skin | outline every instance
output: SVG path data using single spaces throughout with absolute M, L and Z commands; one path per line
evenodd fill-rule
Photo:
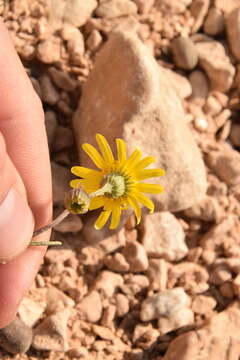
M 0 22 L 0 136 L 0 175 L 0 204 L 4 199 L 10 188 L 15 188 L 28 203 L 34 216 L 35 230 L 51 221 L 52 211 L 52 201 L 50 163 L 44 121 L 44 115 L 41 103 L 35 92 L 15 51 L 8 34 L 2 22 Z M 26 247 L 26 243 L 15 258 L 4 264 L 0 264 L 0 328 L 4 327 L 14 319 L 19 303 L 31 285 L 42 261 L 46 247 Z M 37 240 L 49 241 L 49 233 L 43 233 Z M 28 244 L 31 239 L 31 234 L 29 234 Z

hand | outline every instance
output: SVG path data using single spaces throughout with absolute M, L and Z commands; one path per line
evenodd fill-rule
M 32 237 L 33 230 L 45 225 L 51 220 L 52 200 L 50 166 L 42 106 L 15 51 L 4 25 L 0 21 L 0 161 L 0 261 L 7 263 L 0 265 L 0 328 L 6 326 L 14 317 L 19 303 L 30 286 L 37 272 L 45 251 L 45 247 L 27 247 Z M 49 241 L 49 232 L 37 237 L 42 241 Z

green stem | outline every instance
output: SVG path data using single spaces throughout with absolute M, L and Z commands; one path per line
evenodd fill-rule
M 66 208 L 57 218 L 50 223 L 45 226 L 34 231 L 33 236 L 34 237 L 35 237 L 48 230 L 52 228 L 62 222 L 70 213 Z M 46 242 L 42 241 L 31 241 L 29 245 L 30 246 L 41 246 L 58 245 L 62 245 L 62 243 L 58 241 L 50 241 Z
M 110 183 L 106 182 L 108 183 L 105 183 L 103 187 L 94 192 L 90 193 L 89 196 L 91 198 L 98 196 L 104 195 L 106 193 L 111 193 L 113 188 L 113 187 Z

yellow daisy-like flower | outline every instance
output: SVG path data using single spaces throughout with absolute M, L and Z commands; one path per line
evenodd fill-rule
M 126 143 L 121 139 L 116 139 L 117 153 L 117 159 L 114 159 L 112 151 L 105 137 L 100 134 L 96 134 L 96 140 L 100 150 L 101 154 L 91 145 L 86 143 L 82 145 L 83 150 L 87 153 L 99 170 L 95 170 L 80 166 L 76 166 L 72 167 L 71 172 L 82 179 L 75 179 L 70 182 L 70 186 L 75 189 L 82 188 L 90 196 L 91 200 L 89 210 L 94 210 L 102 207 L 103 209 L 95 223 L 95 228 L 100 229 L 105 225 L 111 215 L 110 229 L 115 229 L 119 224 L 122 210 L 132 207 L 134 210 L 138 225 L 141 219 L 141 208 L 139 204 L 146 206 L 152 214 L 154 210 L 154 203 L 143 193 L 150 193 L 155 194 L 160 193 L 164 190 L 161 185 L 145 183 L 140 181 L 150 178 L 162 176 L 166 172 L 162 169 L 147 169 L 145 168 L 156 160 L 151 155 L 141 159 L 142 155 L 141 151 L 137 148 L 127 159 Z

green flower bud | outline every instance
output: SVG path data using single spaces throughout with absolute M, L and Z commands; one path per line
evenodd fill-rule
M 65 207 L 69 210 L 70 213 L 75 214 L 83 214 L 87 212 L 88 212 L 90 203 L 90 198 L 86 192 L 81 188 L 77 189 L 73 189 L 68 192 L 65 196 L 64 203 L 65 203 Z

